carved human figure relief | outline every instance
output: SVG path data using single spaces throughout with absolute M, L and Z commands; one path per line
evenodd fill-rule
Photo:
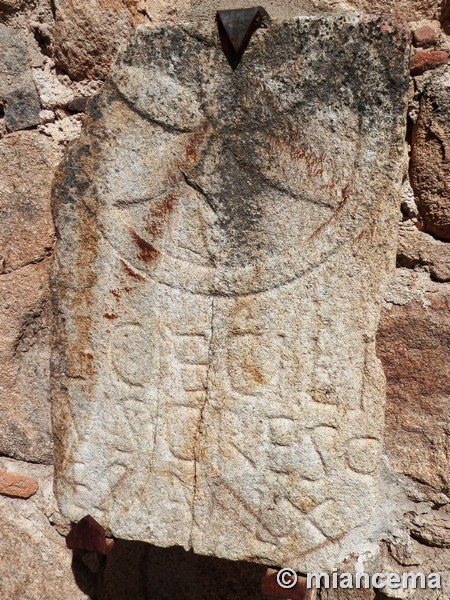
M 55 185 L 54 210 L 59 239 L 53 277 L 55 320 L 53 364 L 54 423 L 56 443 L 56 489 L 61 511 L 74 522 L 89 513 L 117 537 L 151 542 L 161 546 L 180 545 L 199 553 L 293 567 L 302 571 L 334 568 L 339 559 L 370 539 L 377 504 L 380 448 L 383 434 L 384 378 L 374 350 L 382 293 L 395 261 L 395 235 L 403 161 L 404 114 L 407 85 L 407 35 L 400 25 L 385 20 L 351 15 L 276 22 L 256 32 L 239 66 L 231 71 L 212 25 L 142 28 L 121 53 L 102 92 L 91 103 L 84 133 L 70 148 Z

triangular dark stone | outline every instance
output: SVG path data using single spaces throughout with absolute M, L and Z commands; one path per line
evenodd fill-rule
M 223 50 L 229 62 L 233 69 L 236 67 L 243 55 L 254 32 L 261 24 L 264 19 L 268 19 L 269 16 L 263 7 L 255 7 L 242 9 L 222 10 L 217 12 L 217 20 L 219 32 Z
M 109 553 L 112 548 L 113 541 L 106 539 L 105 530 L 91 515 L 87 515 L 77 523 L 72 523 L 70 531 L 66 538 L 66 544 L 69 549 L 76 551 L 97 552 L 105 555 Z

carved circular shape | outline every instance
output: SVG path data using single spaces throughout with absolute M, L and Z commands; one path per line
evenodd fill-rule
M 154 378 L 157 372 L 158 367 L 154 352 L 155 344 L 154 335 L 150 327 L 144 327 L 138 324 L 125 324 L 115 328 L 112 334 L 111 349 L 111 360 L 115 371 L 120 378 L 125 382 L 131 385 L 143 385 Z
M 215 67 L 216 55 L 193 62 L 191 53 L 173 63 L 171 50 L 165 47 L 150 65 L 146 63 L 147 45 L 154 43 L 144 35 L 136 43 L 136 66 L 131 68 L 127 61 L 118 65 L 112 77 L 124 100 L 106 113 L 102 128 L 114 131 L 114 142 L 106 145 L 98 165 L 100 181 L 92 206 L 104 235 L 122 259 L 139 272 L 160 283 L 195 294 L 233 296 L 265 292 L 291 282 L 313 270 L 361 233 L 380 195 L 378 190 L 368 185 L 374 168 L 380 169 L 385 158 L 378 139 L 375 152 L 372 130 L 346 98 L 353 91 L 342 87 L 323 109 L 312 111 L 302 99 L 311 84 L 304 78 L 303 59 L 294 42 L 289 60 L 274 61 L 263 80 L 255 82 L 253 70 L 239 72 L 231 81 L 229 73 Z M 346 123 L 345 143 L 335 131 L 338 123 Z M 198 44 L 186 33 L 182 33 L 180 44 Z M 166 93 L 174 87 L 176 102 Z M 200 43 L 199 52 L 213 52 Z

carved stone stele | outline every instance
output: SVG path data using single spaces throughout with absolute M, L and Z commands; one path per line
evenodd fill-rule
M 101 94 L 91 102 L 83 136 L 72 145 L 59 172 L 54 193 L 54 212 L 59 239 L 53 277 L 55 316 L 53 366 L 53 412 L 56 447 L 56 491 L 62 512 L 74 522 L 89 514 L 119 538 L 147 541 L 160 546 L 181 545 L 198 553 L 293 567 L 302 571 L 334 568 L 342 557 L 359 550 L 377 526 L 377 501 L 380 447 L 383 434 L 384 377 L 374 351 L 383 288 L 395 264 L 395 242 L 404 159 L 403 148 L 408 65 L 408 35 L 403 26 L 385 19 L 349 15 L 272 22 L 254 35 L 237 69 L 233 72 L 221 50 L 214 24 L 140 29 L 120 55 Z

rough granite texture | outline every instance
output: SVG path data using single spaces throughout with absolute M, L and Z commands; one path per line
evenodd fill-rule
M 85 131 L 70 150 L 57 177 L 53 206 L 59 241 L 52 279 L 55 316 L 53 368 L 57 498 L 64 515 L 74 521 L 90 513 L 117 537 L 192 548 L 196 553 L 296 567 L 301 570 L 333 568 L 340 559 L 360 548 L 376 524 L 379 463 L 383 434 L 384 378 L 375 354 L 375 336 L 384 286 L 394 267 L 399 194 L 404 166 L 404 137 L 408 60 L 408 32 L 388 19 L 351 16 L 277 21 L 255 35 L 239 67 L 233 74 L 219 46 L 215 28 L 194 26 L 141 28 L 120 56 L 100 96 L 91 103 Z
M 26 38 L 24 34 L 0 23 L 0 104 L 3 108 L 6 127 L 8 131 L 15 131 L 32 128 L 39 124 L 40 106 L 40 99 L 34 84 L 32 74 L 30 56 Z
M 107 72 L 115 50 L 129 30 L 110 18 L 113 12 L 127 23 L 180 23 L 200 17 L 213 21 L 216 8 L 242 7 L 240 0 L 180 0 L 175 4 L 166 0 L 100 0 L 83 3 L 58 0 L 0 0 L 0 20 L 6 27 L 1 31 L 0 84 L 3 93 L 22 86 L 31 91 L 30 68 L 42 109 L 34 132 L 8 132 L 3 115 L 6 105 L 3 96 L 0 108 L 0 137 L 5 143 L 2 150 L 1 255 L 11 257 L 19 268 L 0 260 L 1 353 L 0 386 L 1 453 L 24 458 L 28 461 L 51 462 L 48 361 L 50 316 L 47 277 L 51 256 L 40 262 L 33 261 L 46 255 L 50 216 L 46 181 L 52 179 L 57 162 L 36 159 L 51 149 L 59 159 L 68 141 L 78 137 L 85 115 L 71 111 L 100 89 L 104 81 L 92 78 L 92 65 Z M 450 343 L 445 298 L 450 298 L 450 290 L 436 281 L 450 281 L 450 244 L 423 231 L 423 216 L 406 177 L 403 220 L 398 250 L 398 268 L 388 290 L 380 322 L 378 352 L 388 378 L 381 495 L 384 502 L 382 521 L 390 526 L 381 544 L 369 543 L 363 556 L 355 556 L 338 566 L 343 572 L 363 567 L 370 572 L 441 571 L 443 578 L 443 590 L 391 591 L 321 590 L 320 600 L 352 600 L 398 598 L 420 600 L 450 600 L 450 578 L 448 458 L 450 449 L 448 363 Z M 67 533 L 67 524 L 57 512 L 52 493 L 52 467 L 0 458 L 0 468 L 39 481 L 39 491 L 28 500 L 0 497 L 0 600 L 59 600 L 63 598 L 101 600 L 184 598 L 188 600 L 261 600 L 260 582 L 266 566 L 202 556 L 177 548 L 160 548 L 141 542 L 116 540 L 114 551 L 105 558 L 67 551 L 62 535 Z M 410 24 L 416 39 L 424 39 L 424 30 L 438 30 L 434 44 L 417 48 L 450 52 L 450 40 L 440 26 L 450 34 L 450 3 L 433 0 L 396 0 L 392 2 L 357 1 L 360 8 L 400 14 L 404 18 L 421 20 Z M 422 92 L 433 82 L 441 102 L 445 97 L 446 64 L 412 79 L 408 110 L 411 126 L 423 110 L 420 128 L 434 118 L 429 96 L 421 103 Z M 272 16 L 284 18 L 328 10 L 339 11 L 349 5 L 332 0 L 267 0 L 264 5 Z M 430 181 L 442 177 L 445 168 L 439 143 L 431 133 L 425 157 L 420 163 Z M 449 115 L 441 121 L 442 150 L 450 145 Z M 433 202 L 446 206 L 447 193 L 434 194 Z M 68 75 L 72 68 L 83 74 L 76 82 Z M 58 47 L 59 67 L 55 66 L 55 52 Z
M 0 232 L 0 325 L 2 334 L 0 338 L 0 398 L 2 421 L 0 429 L 0 454 L 34 462 L 52 463 L 53 451 L 50 417 L 49 380 L 50 305 L 49 284 L 49 270 L 54 242 L 54 230 L 50 210 L 51 184 L 57 161 L 50 139 L 36 132 L 17 132 L 0 140 L 0 217 L 2 225 Z
M 441 239 L 450 241 L 450 125 L 448 117 L 450 109 L 450 75 L 446 72 L 442 72 L 439 76 L 430 81 L 425 87 L 420 103 L 420 110 L 419 117 L 413 131 L 413 148 L 411 160 L 411 179 L 417 200 L 418 207 L 423 217 L 425 231 Z
M 312 15 L 324 13 L 348 11 L 359 11 L 373 14 L 394 15 L 403 19 L 413 20 L 424 19 L 438 19 L 440 14 L 439 0 L 266 0 L 262 4 L 273 18 L 291 18 L 302 15 Z M 253 3 L 246 3 L 241 0 L 191 0 L 189 15 L 190 19 L 212 19 L 217 10 L 240 8 L 251 5 Z M 156 0 L 146 0 L 150 7 Z

